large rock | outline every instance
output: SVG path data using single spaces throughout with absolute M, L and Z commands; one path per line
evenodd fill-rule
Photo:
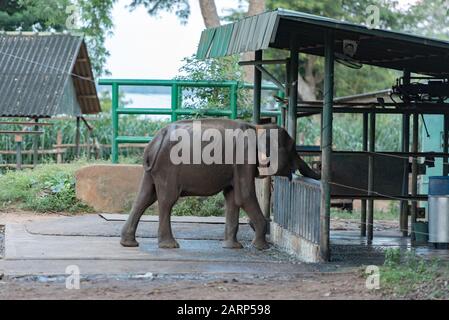
M 131 206 L 136 196 L 143 173 L 143 165 L 114 165 L 92 165 L 81 168 L 76 173 L 76 194 L 77 198 L 94 208 L 96 211 L 113 213 L 127 211 Z

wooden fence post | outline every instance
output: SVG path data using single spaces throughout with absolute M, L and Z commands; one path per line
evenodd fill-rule
M 58 164 L 62 163 L 62 151 L 60 147 L 62 144 L 62 133 L 60 129 L 59 131 L 58 129 L 56 142 L 57 146 L 56 150 L 57 152 L 57 162 Z
M 22 168 L 22 142 L 23 140 L 22 135 L 15 135 L 16 149 L 16 168 L 17 170 L 21 170 Z

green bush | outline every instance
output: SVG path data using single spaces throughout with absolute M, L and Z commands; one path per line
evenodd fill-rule
M 224 198 L 221 192 L 219 194 L 209 197 L 189 197 L 179 200 L 172 210 L 172 214 L 178 216 L 224 216 Z
M 8 171 L 4 174 L 0 174 L 0 184 L 2 187 L 0 190 L 0 203 L 1 207 L 16 207 L 22 209 L 40 212 L 67 212 L 71 213 L 84 212 L 91 212 L 92 209 L 78 200 L 75 194 L 75 181 L 74 174 L 77 169 L 86 164 L 86 161 L 78 161 L 71 164 L 47 164 L 41 165 L 32 170 L 28 169 L 21 171 Z

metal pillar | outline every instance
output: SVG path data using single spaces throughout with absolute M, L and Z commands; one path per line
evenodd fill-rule
M 375 152 L 375 137 L 376 119 L 376 115 L 374 111 L 369 114 L 369 140 L 368 151 L 370 152 L 368 160 L 368 195 L 374 195 L 373 190 L 374 192 L 374 157 L 373 152 Z M 368 206 L 367 207 L 367 243 L 371 245 L 373 238 L 373 234 L 374 212 L 374 200 L 370 199 L 367 202 Z
M 367 201 L 365 200 L 361 200 L 361 226 L 360 228 L 361 236 L 364 237 L 366 236 L 366 225 L 367 211 L 366 213 L 367 207 Z M 363 117 L 363 151 L 368 151 L 368 114 L 364 112 Z
M 262 72 L 255 64 L 254 69 L 254 77 L 253 100 L 253 121 L 255 124 L 259 124 L 261 120 L 261 103 L 262 81 Z M 271 177 L 263 178 L 262 187 L 263 200 L 262 207 L 262 211 L 267 219 L 269 219 L 271 214 L 270 210 L 271 198 Z M 259 50 L 255 52 L 255 61 L 262 61 L 263 57 L 263 50 Z M 269 234 L 269 227 L 267 231 Z
M 331 169 L 332 143 L 333 102 L 334 90 L 334 36 L 332 32 L 327 32 L 325 36 L 325 67 L 324 90 L 322 121 L 322 130 L 321 148 L 322 152 L 321 185 L 320 229 L 320 251 L 321 259 L 328 262 L 330 258 L 330 212 L 331 206 L 330 191 Z
M 262 73 L 255 65 L 254 68 L 254 77 L 253 100 L 253 121 L 256 125 L 260 123 L 261 105 L 261 95 L 262 77 Z M 255 52 L 255 61 L 261 61 L 263 57 L 263 53 L 262 50 L 259 50 Z
M 418 138 L 419 114 L 414 112 L 413 116 L 413 120 L 412 143 L 412 152 L 418 152 Z M 412 171 L 411 192 L 412 196 L 417 196 L 417 188 L 418 166 L 418 162 L 416 157 L 413 157 L 412 162 Z M 411 221 L 412 225 L 411 240 L 413 244 L 415 240 L 415 236 L 413 228 L 413 223 L 415 223 L 417 218 L 418 205 L 418 201 L 412 201 L 411 212 Z
M 117 139 L 118 133 L 118 123 L 119 117 L 117 111 L 119 107 L 119 87 L 117 83 L 113 83 L 112 88 L 112 106 L 111 110 L 112 114 L 112 128 L 113 126 L 112 138 L 111 145 L 112 143 L 111 154 L 111 158 L 113 164 L 118 163 L 118 152 L 119 152 Z M 173 100 L 173 95 L 172 98 L 172 104 L 174 103 Z
M 39 135 L 37 134 L 35 134 L 33 138 L 33 167 L 36 167 L 38 162 L 38 151 Z M 39 126 L 35 125 L 33 129 L 35 130 L 33 131 L 39 131 Z M 39 120 L 37 117 L 35 120 L 34 118 L 35 123 L 37 124 Z
M 410 146 L 410 114 L 402 114 L 402 152 L 409 152 Z M 400 204 L 400 228 L 404 237 L 408 236 L 408 211 L 409 213 L 408 205 L 408 201 L 403 200 Z M 409 162 L 408 158 L 404 160 L 403 185 L 403 190 L 402 195 L 407 197 L 409 190 Z M 410 71 L 405 70 L 403 75 L 404 79 L 404 84 L 410 84 Z M 407 103 L 407 99 L 403 102 Z
M 290 82 L 288 83 L 289 89 L 289 94 L 287 122 L 288 132 L 291 137 L 296 141 L 296 136 L 297 122 L 296 124 L 297 116 L 298 90 L 299 56 L 298 46 L 295 40 L 293 40 L 290 49 L 289 72 L 289 76 Z
M 443 152 L 448 154 L 449 150 L 449 115 L 445 114 L 444 117 L 443 137 Z M 443 170 L 442 174 L 446 177 L 449 173 L 448 157 L 443 157 Z

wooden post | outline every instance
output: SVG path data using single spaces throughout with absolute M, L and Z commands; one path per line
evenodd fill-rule
M 367 201 L 365 200 L 361 200 L 361 226 L 360 230 L 361 232 L 361 236 L 364 237 L 366 236 L 366 225 L 367 211 L 366 213 L 367 207 Z M 368 114 L 364 112 L 363 117 L 363 151 L 368 151 Z
M 368 159 L 368 195 L 374 195 L 373 190 L 374 192 L 374 157 L 373 152 L 375 152 L 375 134 L 376 116 L 375 112 L 371 112 L 369 116 L 369 123 L 370 121 L 369 130 L 369 141 L 368 150 L 370 153 Z M 371 245 L 373 238 L 373 234 L 374 212 L 374 200 L 369 199 L 367 209 L 367 243 Z
M 15 135 L 16 149 L 16 168 L 17 170 L 21 170 L 22 168 L 22 143 L 23 139 L 22 135 Z
M 80 122 L 80 117 L 77 117 L 76 120 L 76 134 L 75 138 L 76 152 L 75 154 L 77 159 L 78 158 L 80 157 Z
M 37 134 L 35 134 L 33 138 L 33 166 L 34 168 L 37 166 L 38 160 L 38 153 L 39 135 Z M 34 126 L 34 131 L 39 131 L 39 126 L 35 125 L 37 126 Z M 37 118 L 35 118 L 35 123 L 38 123 L 39 119 Z
M 327 30 L 325 38 L 325 65 L 324 92 L 322 122 L 322 130 L 321 148 L 322 152 L 321 185 L 320 229 L 320 255 L 322 260 L 326 261 L 330 261 L 330 211 L 331 207 L 330 188 L 331 173 L 332 139 L 333 112 L 334 84 L 334 34 Z M 296 73 L 296 81 L 297 79 L 297 71 Z
M 56 143 L 58 147 L 56 148 L 57 154 L 57 163 L 60 164 L 62 163 L 62 152 L 60 147 L 58 146 L 62 145 L 63 140 L 62 137 L 62 131 L 60 130 L 58 130 L 57 135 Z
M 91 131 L 88 129 L 87 128 L 86 135 L 86 142 L 87 146 L 86 150 L 87 154 L 87 157 L 90 161 L 91 157 Z

